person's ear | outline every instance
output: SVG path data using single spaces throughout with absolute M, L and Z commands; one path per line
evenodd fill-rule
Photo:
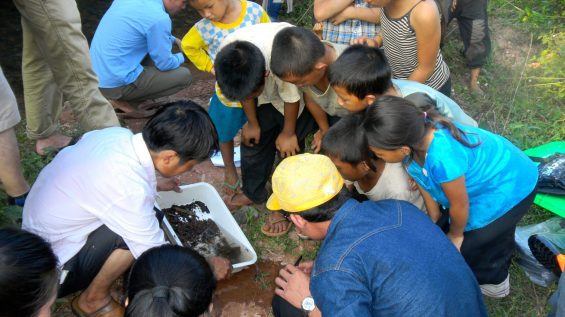
M 314 66 L 314 70 L 319 71 L 326 69 L 328 66 L 328 64 L 321 62 L 317 62 Z
M 168 166 L 177 165 L 179 161 L 179 157 L 176 151 L 172 150 L 163 150 L 157 153 L 157 159 L 164 165 Z
M 365 96 L 364 100 L 367 105 L 372 105 L 375 101 L 378 98 L 374 95 L 372 95 L 370 94 Z
M 411 154 L 412 150 L 407 146 L 403 146 L 400 148 L 399 149 L 404 155 L 409 156 Z
M 364 172 L 368 172 L 371 169 L 368 164 L 367 161 L 362 161 L 360 164 L 360 166 Z
M 298 229 L 300 229 L 304 228 L 307 222 L 307 221 L 298 214 L 291 214 L 290 213 L 289 218 L 295 225 Z

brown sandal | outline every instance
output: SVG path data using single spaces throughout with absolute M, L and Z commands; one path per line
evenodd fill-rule
M 125 308 L 114 300 L 112 297 L 109 302 L 94 312 L 88 313 L 82 310 L 78 304 L 79 295 L 71 301 L 71 309 L 73 314 L 77 317 L 99 317 L 106 316 L 110 317 L 111 316 L 120 317 L 124 316 Z M 115 312 L 112 314 L 108 313 Z
M 273 221 L 270 220 L 270 215 L 266 222 L 261 228 L 261 232 L 265 235 L 269 237 L 276 237 L 281 236 L 288 233 L 291 228 L 293 224 L 292 222 L 283 217 L 280 219 Z M 282 222 L 288 222 L 288 225 L 285 230 L 275 233 L 265 230 L 265 226 L 268 225 L 272 226 Z

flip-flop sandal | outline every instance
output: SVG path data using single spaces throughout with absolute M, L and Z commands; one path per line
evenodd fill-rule
M 119 119 L 140 119 L 149 118 L 153 116 L 158 110 L 158 108 L 155 108 L 147 110 L 137 110 L 125 112 L 123 110 L 115 108 L 115 112 Z
M 239 193 L 239 190 L 241 186 L 241 182 L 239 178 L 234 184 L 230 184 L 226 182 L 223 183 L 222 187 L 224 187 L 226 189 L 230 190 L 230 192 L 226 192 L 224 189 L 224 193 L 228 194 L 235 193 Z
M 71 302 L 71 309 L 73 314 L 77 317 L 96 317 L 104 315 L 109 313 L 117 309 L 115 316 L 123 316 L 125 312 L 125 308 L 114 300 L 112 297 L 109 302 L 97 310 L 91 313 L 87 313 L 81 309 L 78 304 L 78 300 L 79 296 L 76 296 Z
M 266 222 L 261 228 L 261 232 L 265 235 L 269 237 L 276 237 L 281 236 L 288 233 L 291 228 L 293 224 L 293 223 L 286 219 L 286 218 L 282 218 L 280 219 L 273 221 L 275 222 L 270 222 L 269 225 L 272 226 L 278 223 L 284 222 L 288 222 L 288 225 L 286 229 L 280 232 L 275 233 L 267 231 L 264 227 L 268 224 Z
M 242 192 L 237 191 L 229 195 L 226 195 L 222 197 L 223 201 L 226 205 L 227 208 L 232 212 L 240 208 L 245 206 L 249 206 L 255 204 L 252 202 L 247 204 L 241 203 L 236 203 L 233 201 L 235 196 L 239 194 L 243 194 Z
M 45 154 L 41 154 L 37 153 L 41 156 L 46 156 L 50 155 L 54 156 L 58 154 L 59 152 L 65 148 L 76 144 L 82 137 L 82 135 L 78 136 L 73 136 L 68 144 L 60 148 L 55 148 L 50 146 L 43 148 L 43 153 Z

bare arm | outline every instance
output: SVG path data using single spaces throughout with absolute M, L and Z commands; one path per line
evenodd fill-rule
M 253 144 L 258 144 L 260 140 L 260 125 L 259 125 L 256 113 L 256 103 L 255 98 L 251 98 L 241 101 L 243 109 L 248 121 L 242 129 L 242 142 L 247 146 L 253 146 Z
M 330 21 L 335 25 L 340 24 L 347 20 L 355 19 L 364 21 L 372 23 L 380 23 L 380 10 L 377 8 L 365 8 L 349 6 L 342 11 L 331 18 L 330 17 Z
M 434 223 L 438 221 L 441 215 L 438 203 L 434 200 L 430 194 L 417 183 L 416 184 L 421 195 L 424 200 L 425 205 L 428 213 L 428 215 Z
M 323 21 L 328 19 L 336 15 L 352 4 L 354 0 L 314 0 L 314 16 L 317 21 Z
M 440 184 L 450 204 L 449 215 L 450 213 L 450 228 L 447 235 L 457 248 L 459 251 L 463 240 L 464 227 L 467 225 L 469 213 L 469 201 L 465 183 L 465 176 L 461 176 L 455 180 Z
M 423 83 L 432 75 L 434 70 L 438 53 L 440 48 L 441 32 L 440 19 L 437 7 L 433 1 L 424 1 L 414 9 L 410 17 L 410 22 L 416 34 L 418 66 L 407 79 Z
M 327 114 L 306 92 L 304 95 L 305 105 L 306 107 L 313 117 L 319 128 L 319 130 L 315 133 L 313 141 L 311 146 L 314 152 L 318 154 L 321 149 L 322 138 L 329 128 L 329 123 Z
M 298 154 L 300 150 L 297 137 L 295 132 L 296 128 L 296 124 L 300 105 L 298 101 L 293 103 L 284 103 L 284 123 L 283 128 L 281 132 L 277 138 L 275 143 L 277 149 L 283 157 L 286 157 Z

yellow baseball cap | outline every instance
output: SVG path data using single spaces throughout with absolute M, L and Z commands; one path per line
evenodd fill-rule
M 333 163 L 327 156 L 316 154 L 301 154 L 286 158 L 278 165 L 272 177 L 272 187 L 273 193 L 268 200 L 266 205 L 269 210 L 284 210 L 288 212 L 300 212 L 320 205 L 328 201 L 338 194 L 343 187 L 344 181 L 342 177 Z

